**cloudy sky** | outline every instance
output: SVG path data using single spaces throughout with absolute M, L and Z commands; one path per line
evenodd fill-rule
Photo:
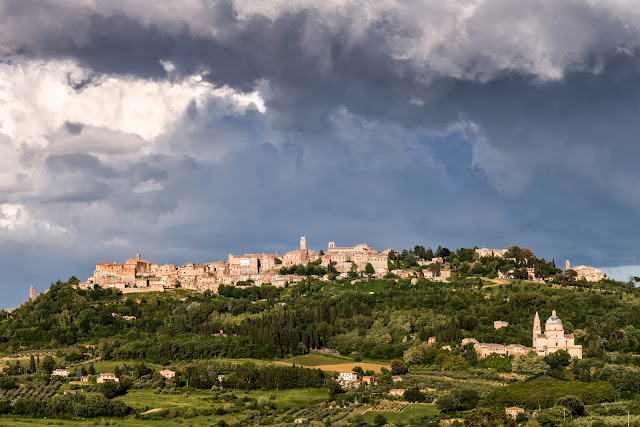
M 540 257 L 602 267 L 622 280 L 640 273 L 638 243 L 640 203 L 640 8 L 631 0 L 464 0 L 415 2 L 388 0 L 163 0 L 0 0 L 0 191 L 0 307 L 16 306 L 27 298 L 30 284 L 42 292 L 54 280 L 90 276 L 96 261 L 123 261 L 140 251 L 146 260 L 177 263 L 222 260 L 230 253 L 280 252 L 294 248 L 304 233 L 313 249 L 325 248 L 329 239 L 345 246 L 366 242 L 379 249 L 442 245 L 450 248 L 528 246 Z

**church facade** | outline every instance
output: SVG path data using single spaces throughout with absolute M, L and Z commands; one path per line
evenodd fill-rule
M 538 311 L 535 315 L 533 327 L 533 349 L 538 355 L 543 356 L 553 353 L 559 350 L 564 350 L 568 352 L 571 357 L 576 357 L 582 360 L 582 345 L 575 345 L 575 338 L 573 334 L 565 334 L 563 324 L 560 318 L 556 314 L 554 309 L 551 316 L 546 320 L 544 333 L 542 330 Z

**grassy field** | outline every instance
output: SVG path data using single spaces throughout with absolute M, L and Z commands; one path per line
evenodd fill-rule
M 374 418 L 378 415 L 383 415 L 389 423 L 402 422 L 408 422 L 411 418 L 421 416 L 430 416 L 437 415 L 439 411 L 433 404 L 409 404 L 403 411 L 399 412 L 375 411 L 368 411 L 363 415 L 366 422 L 373 423 Z
M 121 366 L 125 363 L 131 370 L 136 362 L 130 361 L 99 361 L 94 363 L 94 368 L 97 373 L 115 373 L 117 367 Z
M 272 401 L 275 407 L 281 409 L 300 409 L 311 404 L 319 403 L 328 399 L 329 395 L 327 389 L 308 388 L 306 389 L 299 389 L 272 391 L 257 391 L 259 390 L 249 391 L 247 394 L 254 398 L 267 397 L 272 394 L 276 395 L 276 399 Z M 243 394 L 239 394 L 241 397 Z
M 99 418 L 87 420 L 75 421 L 64 420 L 20 418 L 12 416 L 8 417 L 0 416 L 0 427 L 21 427 L 44 426 L 59 426 L 84 427 L 106 425 L 128 427 L 136 427 L 155 426 L 159 427 L 176 426 L 209 427 L 216 424 L 222 417 L 209 417 L 201 416 L 185 419 L 180 418 L 161 420 L 138 420 L 131 417 L 123 418 Z
M 190 407 L 194 409 L 200 409 L 209 408 L 213 405 L 204 399 L 212 394 L 210 392 L 196 391 L 190 393 L 172 394 L 165 394 L 163 393 L 155 394 L 153 390 L 145 389 L 140 390 L 130 390 L 126 395 L 115 398 L 122 401 L 136 410 L 140 410 L 144 411 L 158 408 L 165 409 Z
M 285 360 L 285 362 L 308 367 L 342 364 L 353 361 L 350 358 L 342 356 L 335 356 L 316 353 L 311 353 L 305 355 L 293 357 Z
M 144 389 L 142 390 L 131 390 L 125 395 L 117 398 L 133 408 L 139 410 L 182 408 L 205 409 L 211 408 L 212 405 L 221 405 L 221 403 L 213 403 L 213 400 L 207 399 L 213 396 L 213 393 L 208 391 L 191 391 L 190 393 L 172 394 L 167 394 L 161 393 L 157 394 L 152 390 Z M 286 409 L 298 409 L 310 404 L 317 403 L 328 399 L 328 392 L 324 389 L 319 389 L 310 388 L 306 389 L 259 391 L 258 390 L 237 392 L 238 397 L 246 396 L 250 396 L 254 398 L 264 397 L 268 397 L 273 394 L 275 398 L 272 402 L 277 408 Z
M 132 417 L 122 418 L 100 418 L 78 421 L 72 421 L 57 419 L 44 419 L 22 418 L 11 416 L 0 416 L 0 427 L 52 426 L 73 426 L 77 427 L 99 425 L 140 426 L 155 426 L 190 425 L 194 427 L 215 425 L 219 420 L 224 419 L 228 421 L 232 418 L 243 419 L 243 414 L 230 414 L 222 416 L 198 416 L 186 419 L 182 418 L 158 420 L 138 420 Z M 135 409 L 144 410 L 161 408 L 166 409 L 191 408 L 196 409 L 209 409 L 213 406 L 225 405 L 223 403 L 214 403 L 206 398 L 213 396 L 213 392 L 203 391 L 193 391 L 189 393 L 173 394 L 156 394 L 151 390 L 131 390 L 126 395 L 117 398 Z M 300 409 L 308 405 L 326 401 L 328 394 L 326 389 L 305 389 L 258 391 L 237 391 L 238 397 L 248 396 L 255 398 L 275 396 L 271 401 L 274 406 L 282 410 L 295 409 Z

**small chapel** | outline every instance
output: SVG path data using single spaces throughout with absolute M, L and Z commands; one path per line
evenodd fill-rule
M 538 311 L 535 315 L 533 327 L 533 348 L 541 357 L 560 350 L 564 350 L 568 352 L 571 357 L 576 357 L 582 360 L 582 345 L 575 345 L 575 338 L 573 334 L 565 334 L 563 324 L 560 318 L 556 314 L 554 309 L 551 316 L 546 320 L 544 334 L 542 331 Z

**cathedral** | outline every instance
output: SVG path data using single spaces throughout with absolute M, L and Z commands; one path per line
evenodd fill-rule
M 571 357 L 576 357 L 582 360 L 582 345 L 575 345 L 575 339 L 573 334 L 565 334 L 563 325 L 561 320 L 557 315 L 554 309 L 551 316 L 546 321 L 544 334 L 542 331 L 538 311 L 535 315 L 533 329 L 533 348 L 541 357 L 560 350 L 564 350 L 568 352 Z

